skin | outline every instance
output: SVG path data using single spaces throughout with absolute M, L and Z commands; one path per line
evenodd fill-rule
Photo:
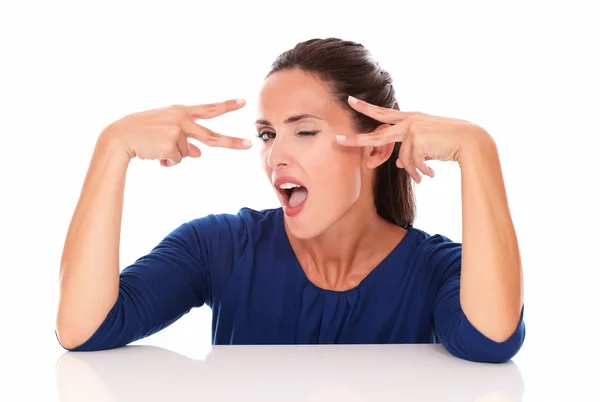
M 159 160 L 162 166 L 167 167 L 180 163 L 184 157 L 200 157 L 200 149 L 188 141 L 192 138 L 207 145 L 237 149 L 246 149 L 250 146 L 244 140 L 218 134 L 196 123 L 196 119 L 207 119 L 241 108 L 245 103 L 233 100 L 216 104 L 192 106 L 175 106 L 132 114 L 113 123 L 103 130 L 97 141 L 77 204 L 66 237 L 60 267 L 60 286 L 59 303 L 56 322 L 56 331 L 61 344 L 67 348 L 73 348 L 86 341 L 99 326 L 117 299 L 119 290 L 119 258 L 120 236 L 126 173 L 132 158 Z
M 404 112 L 378 107 L 350 97 L 349 104 L 358 111 L 388 125 L 370 133 L 352 136 L 339 136 L 338 142 L 349 147 L 382 146 L 399 141 L 403 141 L 402 150 L 396 163 L 399 168 L 405 168 L 417 182 L 421 182 L 423 174 L 434 177 L 434 173 L 424 161 L 433 160 L 457 162 L 461 170 L 463 245 L 460 292 L 461 306 L 470 322 L 481 332 L 494 341 L 501 342 L 507 339 L 514 331 L 520 319 L 523 303 L 523 279 L 519 247 L 511 216 L 497 148 L 493 139 L 483 128 L 463 120 L 434 116 L 417 112 Z
M 285 226 L 291 245 L 307 277 L 317 286 L 325 289 L 341 291 L 355 287 L 387 256 L 406 234 L 406 230 L 387 222 L 377 214 L 373 194 L 374 169 L 389 159 L 394 144 L 375 147 L 350 148 L 338 143 L 335 135 L 357 133 L 351 118 L 321 81 L 299 70 L 277 72 L 266 79 L 260 94 L 256 130 L 262 141 L 261 162 L 267 177 L 272 185 L 277 177 L 290 176 L 300 181 L 308 190 L 308 197 L 301 213 L 293 217 L 285 216 Z M 290 117 L 302 115 L 316 116 L 286 122 Z M 307 136 L 298 133 L 319 131 L 315 135 Z M 278 197 L 283 198 L 277 190 Z

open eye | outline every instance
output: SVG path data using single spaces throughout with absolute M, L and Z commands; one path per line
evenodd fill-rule
M 275 133 L 270 131 L 261 131 L 261 132 L 257 134 L 257 137 L 263 141 L 264 142 L 265 142 L 270 139 L 274 139 L 275 137 Z

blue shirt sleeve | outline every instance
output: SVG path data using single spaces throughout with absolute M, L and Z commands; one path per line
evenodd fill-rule
M 420 248 L 418 255 L 425 267 L 425 271 L 429 278 L 428 296 L 432 298 L 434 327 L 436 336 L 449 352 L 456 356 L 467 360 L 479 362 L 498 363 L 509 361 L 520 349 L 525 339 L 525 328 L 522 309 L 520 320 L 512 335 L 503 342 L 497 342 L 489 338 L 474 327 L 463 312 L 460 302 L 460 286 L 462 251 L 462 245 L 440 235 L 433 235 L 424 240 Z
M 233 263 L 232 226 L 226 216 L 209 215 L 180 225 L 165 237 L 146 255 L 140 258 L 121 272 L 118 299 L 94 334 L 84 344 L 68 350 L 81 351 L 88 351 L 110 349 L 120 347 L 153 334 L 172 324 L 192 309 L 211 302 L 213 290 L 211 279 L 211 268 L 218 265 L 217 279 L 222 282 Z

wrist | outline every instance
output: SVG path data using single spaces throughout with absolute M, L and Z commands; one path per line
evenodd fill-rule
M 482 129 L 478 129 L 470 135 L 466 136 L 464 144 L 462 146 L 457 159 L 458 164 L 461 168 L 475 163 L 488 161 L 494 159 L 497 155 L 497 148 L 495 142 L 489 133 Z
M 128 165 L 132 158 L 127 151 L 126 147 L 123 144 L 117 132 L 110 126 L 103 130 L 97 139 L 95 152 L 109 158 L 117 164 L 128 166 Z

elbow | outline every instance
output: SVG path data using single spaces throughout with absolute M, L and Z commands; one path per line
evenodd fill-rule
M 467 318 L 463 313 L 454 321 L 452 325 L 441 338 L 442 342 L 451 354 L 469 361 L 491 363 L 504 363 L 512 359 L 520 350 L 523 346 L 526 334 L 526 330 L 522 313 L 518 323 L 507 336 L 506 331 L 500 331 L 492 337 L 489 333 L 485 334 L 475 327 Z
M 55 334 L 60 345 L 67 350 L 73 350 L 78 348 L 84 344 L 92 335 L 94 331 L 93 323 L 86 319 L 80 314 L 76 314 L 72 310 L 62 305 L 60 305 L 58 311 L 55 324 Z
M 96 341 L 92 339 L 103 323 L 107 314 L 106 310 L 110 308 L 112 301 L 101 303 L 94 303 L 92 306 L 74 302 L 73 300 L 62 299 L 59 303 L 55 324 L 55 334 L 60 345 L 67 350 L 92 350 L 93 347 L 97 347 Z
M 80 326 L 71 324 L 63 317 L 59 313 L 55 327 L 55 334 L 60 345 L 67 350 L 73 350 L 84 344 L 90 337 L 91 333 Z
M 59 343 L 65 350 L 73 350 L 82 345 L 85 341 L 84 337 L 78 335 L 72 331 L 68 331 L 60 326 L 56 326 L 55 331 Z
M 507 318 L 502 320 L 498 319 L 492 319 L 485 323 L 481 324 L 477 322 L 473 322 L 473 326 L 483 335 L 493 342 L 500 344 L 507 342 L 518 330 L 521 322 L 521 317 L 519 316 Z
M 60 345 L 65 349 L 69 351 L 96 351 L 115 348 L 127 344 L 131 331 L 126 331 L 123 325 L 123 320 L 117 318 L 114 311 L 91 314 L 94 312 L 67 310 L 59 308 L 55 325 L 55 334 Z M 115 311 L 119 307 L 115 305 Z
M 450 354 L 464 360 L 479 363 L 484 363 L 499 364 L 508 362 L 518 353 L 522 346 L 522 342 L 510 343 L 499 343 L 489 340 L 493 344 L 483 345 L 477 345 L 477 347 L 464 343 L 443 342 L 446 349 Z

